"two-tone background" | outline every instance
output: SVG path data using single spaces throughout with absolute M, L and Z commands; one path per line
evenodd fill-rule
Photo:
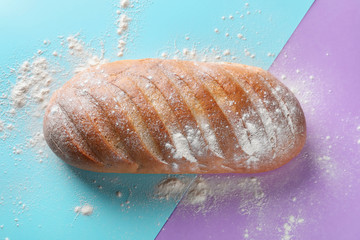
M 359 239 L 360 198 L 359 187 L 360 118 L 359 101 L 360 80 L 358 75 L 360 24 L 360 4 L 355 0 L 339 1 L 327 0 L 267 1 L 263 0 L 195 1 L 167 1 L 163 0 L 145 1 L 130 1 L 130 8 L 120 8 L 120 1 L 5 1 L 0 1 L 0 197 L 0 239 L 155 239 L 258 239 Z M 165 175 L 140 175 L 91 173 L 68 167 L 44 146 L 37 134 L 41 129 L 41 119 L 33 116 L 39 110 L 29 97 L 25 99 L 28 105 L 12 111 L 11 92 L 19 78 L 19 68 L 27 60 L 30 64 L 40 58 L 45 58 L 49 66 L 41 70 L 51 75 L 54 86 L 63 84 L 74 72 L 74 66 L 94 56 L 101 56 L 112 61 L 117 60 L 118 42 L 121 38 L 127 42 L 123 58 L 165 57 L 202 60 L 206 56 L 209 60 L 232 61 L 259 66 L 269 70 L 293 90 L 300 100 L 307 118 L 308 140 L 302 153 L 287 165 L 275 171 L 251 176 L 238 174 L 201 176 L 212 184 L 238 183 L 237 187 L 226 191 L 216 191 L 203 206 L 189 205 L 179 197 L 167 201 L 154 198 L 154 187 Z M 81 56 L 69 55 L 68 36 L 75 36 L 83 46 Z M 122 13 L 132 18 L 125 34 L 117 35 L 117 20 Z M 91 204 L 95 208 L 91 216 L 76 215 L 74 207 Z M 123 192 L 121 198 L 116 195 L 117 191 Z M 200 176 L 185 176 L 194 179 Z

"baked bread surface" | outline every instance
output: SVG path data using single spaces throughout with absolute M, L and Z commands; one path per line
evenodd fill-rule
M 123 60 L 94 67 L 77 74 L 53 95 L 45 113 L 43 130 L 46 141 L 55 154 L 69 164 L 82 169 L 100 172 L 141 173 L 252 173 L 273 170 L 287 163 L 301 151 L 306 139 L 306 127 L 304 114 L 298 101 L 292 92 L 268 72 L 260 68 L 232 63 L 210 63 L 175 60 L 143 59 L 141 60 Z

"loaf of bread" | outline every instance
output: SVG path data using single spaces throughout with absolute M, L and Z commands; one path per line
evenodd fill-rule
M 78 74 L 53 95 L 47 108 L 44 120 L 44 135 L 48 144 L 55 154 L 69 164 L 82 169 L 100 172 L 139 173 L 252 173 L 273 170 L 287 163 L 301 151 L 306 139 L 306 128 L 304 114 L 297 99 L 290 90 L 268 72 L 256 67 L 232 63 L 209 63 L 174 60 L 144 59 L 118 61 L 91 68 Z

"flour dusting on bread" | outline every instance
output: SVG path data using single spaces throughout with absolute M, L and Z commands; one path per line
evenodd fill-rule
M 56 92 L 52 98 L 44 120 L 45 139 L 56 154 L 69 164 L 92 171 L 142 173 L 214 173 L 233 172 L 252 173 L 272 170 L 281 166 L 299 153 L 305 141 L 306 133 L 304 114 L 295 96 L 273 76 L 262 69 L 233 63 L 207 63 L 176 60 L 143 59 L 141 60 L 126 60 L 101 65 L 81 72 Z M 213 139 L 199 124 L 199 119 L 203 119 L 214 130 Z M 145 142 L 138 129 L 139 123 L 149 134 L 151 143 Z M 187 136 L 189 124 L 199 132 L 197 141 L 193 141 L 192 136 Z M 52 112 L 53 106 L 59 106 L 65 118 L 53 117 Z M 216 157 L 216 153 L 210 150 L 216 143 L 224 157 Z M 157 159 L 148 152 L 159 152 L 161 160 L 150 163 L 149 159 Z M 120 93 L 129 97 L 129 101 L 113 100 Z M 182 93 L 182 86 L 188 86 L 187 91 Z M 199 151 L 199 145 L 203 146 L 204 152 Z M 130 119 L 131 114 L 137 119 Z M 132 109 L 127 106 L 131 102 Z M 196 110 L 190 110 L 193 105 Z M 141 146 L 148 146 L 147 150 Z

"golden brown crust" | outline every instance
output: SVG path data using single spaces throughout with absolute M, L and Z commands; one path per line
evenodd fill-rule
M 280 167 L 289 161 L 301 151 L 306 139 L 306 128 L 304 115 L 299 103 L 293 94 L 281 83 L 269 73 L 259 68 L 230 63 L 205 63 L 174 60 L 144 59 L 118 61 L 89 69 L 77 75 L 54 94 L 46 111 L 44 122 L 44 134 L 49 147 L 64 161 L 76 167 L 92 171 L 107 172 L 148 173 L 219 173 L 230 172 L 251 173 L 267 171 Z

